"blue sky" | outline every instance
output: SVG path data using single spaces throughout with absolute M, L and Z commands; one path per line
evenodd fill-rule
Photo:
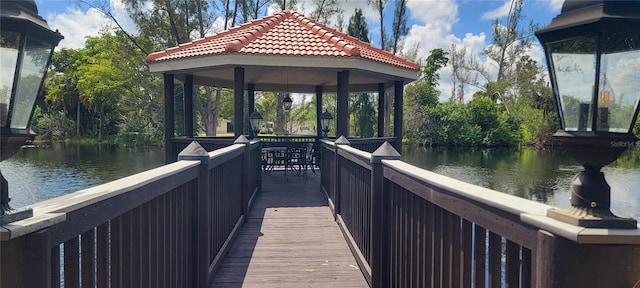
M 458 47 L 465 46 L 471 54 L 479 55 L 483 48 L 491 43 L 491 26 L 496 18 L 505 23 L 511 0 L 408 0 L 407 5 L 410 12 L 409 23 L 410 31 L 405 40 L 405 48 L 419 46 L 419 58 L 427 57 L 429 51 L 435 48 L 447 49 L 453 45 Z M 95 36 L 107 25 L 113 26 L 112 22 L 99 11 L 90 7 L 89 3 L 112 13 L 121 25 L 132 34 L 136 33 L 135 25 L 128 16 L 120 0 L 85 0 L 81 2 L 76 0 L 36 0 L 40 15 L 47 20 L 51 27 L 60 31 L 65 38 L 58 46 L 68 48 L 82 48 L 86 36 Z M 522 25 L 527 25 L 531 20 L 545 26 L 559 13 L 563 0 L 525 0 L 522 14 L 526 17 Z M 344 17 L 346 22 L 356 8 L 361 8 L 367 18 L 373 45 L 379 46 L 379 20 L 374 10 L 367 4 L 367 0 L 343 0 Z M 446 68 L 441 71 L 441 84 L 439 88 L 443 95 L 440 99 L 447 99 L 451 91 L 451 84 L 450 72 Z M 530 53 L 533 59 L 543 62 L 542 50 L 538 46 L 534 46 Z M 391 19 L 393 11 L 392 4 L 391 0 L 385 12 L 386 18 Z M 306 5 L 301 5 L 300 12 L 305 13 Z M 476 91 L 469 90 L 469 96 Z

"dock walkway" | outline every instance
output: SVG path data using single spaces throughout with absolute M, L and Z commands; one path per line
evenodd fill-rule
M 334 220 L 325 198 L 320 191 L 319 177 L 310 172 L 307 178 L 289 174 L 287 180 L 281 171 L 274 171 L 271 175 L 262 177 L 263 184 L 262 193 L 257 196 L 250 211 L 247 221 L 241 229 L 227 257 L 216 274 L 210 287 L 359 287 L 369 287 L 358 267 L 337 224 Z

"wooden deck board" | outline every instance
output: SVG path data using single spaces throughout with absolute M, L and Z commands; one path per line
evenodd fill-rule
M 250 287 L 367 287 L 368 286 L 337 225 L 332 216 L 326 200 L 320 191 L 319 177 L 310 173 L 307 178 L 289 174 L 286 180 L 281 171 L 276 171 L 268 176 L 263 176 L 263 192 L 257 196 L 247 218 L 247 222 L 242 227 L 228 255 L 211 283 L 211 288 Z

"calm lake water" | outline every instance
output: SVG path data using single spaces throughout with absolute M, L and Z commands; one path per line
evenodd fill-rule
M 512 149 L 434 148 L 418 148 L 404 146 L 403 161 L 425 169 L 470 183 L 533 200 L 561 207 L 569 207 L 569 189 L 574 177 L 582 168 L 562 152 L 540 151 L 528 148 Z M 164 153 L 161 148 L 139 148 L 135 149 L 104 145 L 100 146 L 87 146 L 58 144 L 50 147 L 24 148 L 13 157 L 0 163 L 0 170 L 8 181 L 12 207 L 19 207 L 107 182 L 163 165 L 164 161 Z M 605 176 L 612 188 L 612 211 L 620 216 L 640 218 L 640 153 L 636 151 L 627 151 L 614 163 L 604 168 Z
M 125 148 L 112 145 L 80 145 L 57 144 L 47 147 L 24 148 L 12 157 L 0 163 L 0 171 L 9 182 L 9 196 L 13 200 L 9 203 L 13 208 L 20 207 L 108 182 L 143 171 L 158 167 L 164 164 L 164 153 L 162 148 Z

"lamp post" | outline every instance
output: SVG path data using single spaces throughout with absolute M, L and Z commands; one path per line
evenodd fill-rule
M 322 124 L 322 130 L 325 138 L 326 138 L 330 129 L 330 125 L 332 120 L 333 120 L 333 116 L 326 110 L 320 115 L 321 126 Z
M 554 139 L 567 150 L 568 154 L 583 166 L 584 170 L 577 175 L 571 187 L 571 207 L 567 209 L 551 209 L 546 213 L 550 217 L 575 225 L 594 228 L 618 228 L 637 229 L 636 219 L 618 217 L 610 211 L 610 189 L 600 169 L 614 161 L 629 147 L 634 146 L 637 139 L 632 132 L 638 113 L 640 94 L 640 12 L 640 1 L 589 1 L 566 0 L 559 15 L 546 27 L 536 33 L 545 51 L 555 101 L 559 117 L 561 130 L 554 134 Z
M 53 49 L 63 37 L 60 33 L 51 30 L 44 19 L 40 17 L 34 0 L 24 0 L 20 1 L 2 0 L 0 4 L 0 62 L 2 66 L 0 73 L 0 162 L 14 155 L 27 140 L 33 139 L 35 135 L 30 128 L 30 123 L 36 100 L 40 93 L 46 71 L 50 63 Z M 5 178 L 0 174 L 0 225 L 27 218 L 32 216 L 32 211 L 28 209 L 16 210 L 9 207 L 8 184 Z
M 250 125 L 251 125 L 251 129 L 253 132 L 252 138 L 257 137 L 260 130 L 263 119 L 263 118 L 259 112 L 255 111 L 253 111 L 249 117 Z

